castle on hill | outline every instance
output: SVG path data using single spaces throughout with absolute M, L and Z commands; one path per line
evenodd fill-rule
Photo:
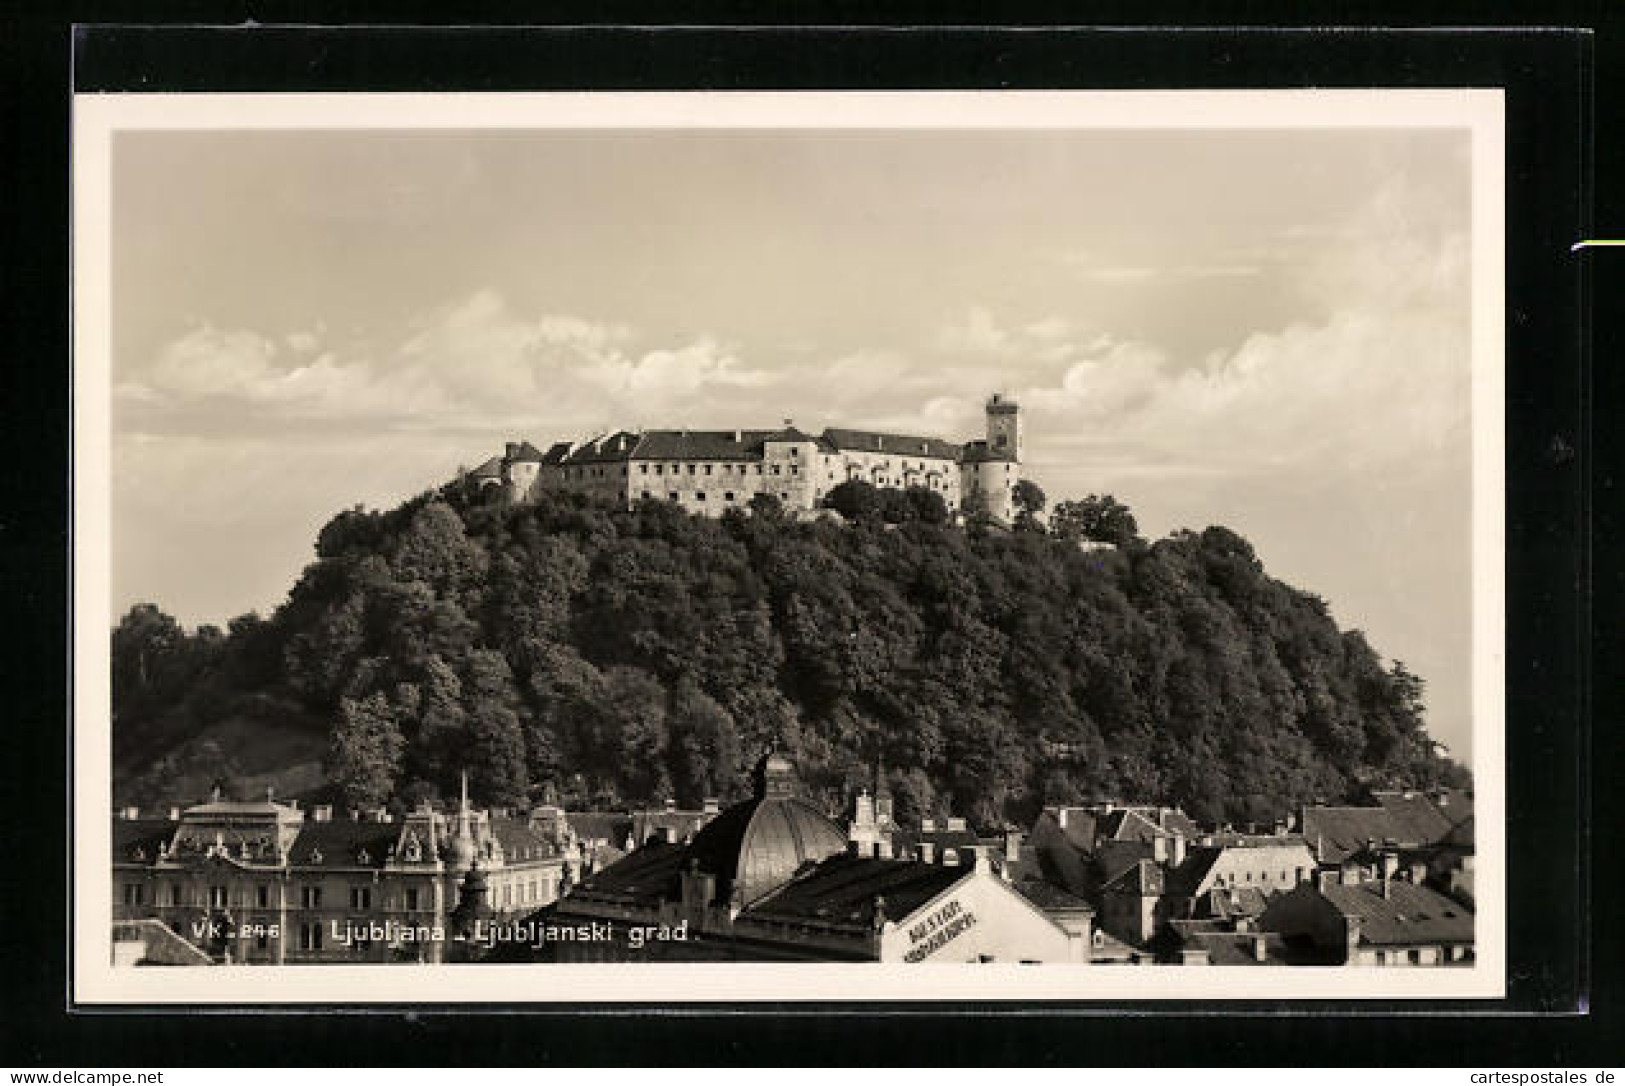
M 986 437 L 961 444 L 934 438 L 831 427 L 814 437 L 799 430 L 788 419 L 779 430 L 621 430 L 581 442 L 558 442 L 543 452 L 528 442 L 508 442 L 505 451 L 467 474 L 467 481 L 480 488 L 500 487 L 509 501 L 524 502 L 549 489 L 595 493 L 630 505 L 644 499 L 673 501 L 691 512 L 712 515 L 746 505 L 758 494 L 774 494 L 788 511 L 818 509 L 829 492 L 848 480 L 861 480 L 881 489 L 921 487 L 941 494 L 950 513 L 960 513 L 968 502 L 981 502 L 990 516 L 1007 523 L 1015 519 L 1014 489 L 1021 476 L 1022 432 L 1019 404 L 996 393 L 986 403 Z

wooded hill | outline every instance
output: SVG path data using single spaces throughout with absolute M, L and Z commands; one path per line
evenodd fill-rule
M 834 808 L 882 771 L 903 819 L 957 812 L 984 826 L 1027 823 L 1042 804 L 1093 799 L 1177 803 L 1201 821 L 1268 822 L 1306 801 L 1355 799 L 1368 787 L 1420 787 L 1466 780 L 1425 733 L 1421 681 L 1398 663 L 1387 667 L 1358 631 L 1339 631 L 1320 598 L 1267 577 L 1248 542 L 1222 526 L 1090 551 L 1026 518 L 1019 532 L 877 513 L 847 523 L 794 521 L 768 502 L 712 520 L 654 501 L 627 511 L 563 493 L 513 508 L 448 489 L 385 512 L 344 511 L 321 530 L 316 555 L 275 615 L 186 632 L 154 606 L 136 607 L 112 634 L 115 760 L 124 802 L 185 802 L 173 792 L 203 769 L 233 776 L 233 752 L 217 744 L 200 756 L 197 741 L 227 719 L 326 742 L 327 789 L 352 807 L 452 796 L 465 768 L 477 800 L 512 805 L 545 798 L 575 806 L 738 798 L 747 791 L 747 768 L 769 744 L 795 761 L 808 791 Z

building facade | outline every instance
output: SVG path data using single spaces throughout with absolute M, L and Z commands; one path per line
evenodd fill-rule
M 170 812 L 165 819 L 145 819 L 128 809 L 113 821 L 113 924 L 155 920 L 215 961 L 270 964 L 330 962 L 444 961 L 452 954 L 452 915 L 468 872 L 479 870 L 489 907 L 498 916 L 532 910 L 556 899 L 566 878 L 564 857 L 555 842 L 525 821 L 471 808 L 465 798 L 455 815 L 421 808 L 397 820 L 383 811 L 335 819 L 330 807 L 301 808 L 283 803 L 216 801 Z
M 502 456 L 490 459 L 464 477 L 472 486 L 500 488 L 510 502 L 524 502 L 549 489 L 589 493 L 629 505 L 641 500 L 671 501 L 694 513 L 714 516 L 749 504 L 758 494 L 771 494 L 792 511 L 817 509 L 831 490 L 848 480 L 861 480 L 884 490 L 918 487 L 940 494 L 950 513 L 979 508 L 1004 523 L 1015 518 L 1014 487 L 1020 479 L 1023 434 L 1019 404 L 997 393 L 986 404 L 986 437 L 962 444 L 926 437 L 829 427 L 815 437 L 796 429 L 788 419 L 779 430 L 620 430 L 578 443 L 560 442 L 543 451 L 527 442 L 509 442 Z

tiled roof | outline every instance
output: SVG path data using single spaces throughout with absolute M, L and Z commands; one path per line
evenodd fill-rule
M 1475 848 L 1474 833 L 1475 819 L 1470 815 L 1455 826 L 1451 830 L 1440 843 L 1445 845 L 1469 849 Z
M 1165 890 L 1165 877 L 1162 869 L 1151 860 L 1140 860 L 1104 884 L 1103 892 L 1135 894 L 1141 896 L 1160 896 Z
M 1093 911 L 1092 906 L 1083 898 L 1046 880 L 1038 879 L 1021 879 L 1010 884 L 1018 893 L 1040 909 L 1049 910 L 1071 909 Z
M 1266 896 L 1262 890 L 1256 887 L 1240 887 L 1227 889 L 1213 888 L 1198 898 L 1197 911 L 1199 915 L 1225 920 L 1240 918 L 1255 918 L 1263 915 L 1268 903 Z
M 643 842 L 653 835 L 662 835 L 668 827 L 673 830 L 679 842 L 690 839 L 716 814 L 697 811 L 662 810 L 632 812 L 632 834 L 634 842 Z
M 617 847 L 623 844 L 633 831 L 633 820 L 631 814 L 608 812 L 565 812 L 565 821 L 578 839 L 585 841 L 605 841 Z
M 115 862 L 150 862 L 154 860 L 160 847 L 166 845 L 175 834 L 177 824 L 168 820 L 142 819 L 129 820 L 115 818 L 112 822 L 112 855 Z
M 502 473 L 503 460 L 499 457 L 492 457 L 468 473 L 470 478 L 500 478 Z
M 628 431 L 617 431 L 581 445 L 565 456 L 560 463 L 568 466 L 604 463 L 621 462 L 630 459 L 640 439 L 639 435 Z
M 1170 871 L 1166 883 L 1169 892 L 1181 896 L 1189 896 L 1196 892 L 1224 851 L 1223 846 L 1197 846 L 1189 847 L 1184 862 Z
M 872 924 L 875 896 L 884 897 L 886 916 L 894 920 L 901 920 L 971 873 L 968 869 L 906 861 L 851 856 L 843 854 L 826 859 L 744 911 L 743 916 L 768 919 L 797 919 L 868 927 Z
M 1117 841 L 1107 840 L 1102 842 L 1095 856 L 1100 885 L 1108 884 L 1118 878 L 1121 874 L 1142 861 L 1151 862 L 1152 846 L 1140 841 Z
M 1186 946 L 1203 950 L 1207 953 L 1209 964 L 1219 966 L 1248 965 L 1277 965 L 1290 964 L 1287 944 L 1281 935 L 1272 933 L 1196 931 L 1189 934 L 1185 940 Z M 1263 940 L 1265 954 L 1263 962 L 1258 959 L 1256 947 L 1258 940 Z
M 544 458 L 543 453 L 528 441 L 522 441 L 510 459 L 515 462 L 541 462 Z
M 633 454 L 633 458 L 639 460 L 682 460 L 749 461 L 762 459 L 762 442 L 774 432 L 763 430 L 655 430 L 644 432 Z
M 1386 898 L 1382 881 L 1374 881 L 1353 885 L 1334 883 L 1322 887 L 1319 892 L 1344 916 L 1360 918 L 1361 943 L 1376 946 L 1454 944 L 1471 943 L 1474 936 L 1474 915 L 1467 908 L 1427 888 L 1402 880 L 1388 880 Z
M 959 461 L 962 448 L 959 444 L 935 438 L 839 428 L 827 428 L 822 435 L 822 439 L 838 450 L 849 451 L 875 452 L 912 457 L 920 457 Z
M 623 858 L 588 877 L 571 894 L 592 898 L 651 906 L 680 898 L 680 874 L 689 854 L 687 847 L 663 842 L 652 842 L 634 850 Z
M 1448 834 L 1453 824 L 1424 792 L 1376 792 L 1373 797 L 1390 815 L 1403 840 L 1432 844 Z
M 382 867 L 402 828 L 398 823 L 340 819 L 325 822 L 305 821 L 290 849 L 289 861 L 296 867 L 317 864 L 340 867 Z M 320 862 L 314 858 L 319 852 Z
M 1400 831 L 1388 809 L 1381 807 L 1309 807 L 1304 810 L 1302 835 L 1311 848 L 1319 850 L 1318 859 L 1322 862 L 1337 863 L 1367 847 L 1368 843 L 1399 845 L 1416 845 L 1422 842 L 1401 840 L 1399 836 Z
M 1007 451 L 990 449 L 984 440 L 975 440 L 964 445 L 959 460 L 963 463 L 970 463 L 1014 461 L 1013 453 Z
M 491 818 L 490 829 L 500 845 L 507 863 L 523 862 L 550 857 L 556 854 L 554 846 L 544 835 L 531 827 L 527 822 L 506 818 Z
M 557 442 L 550 446 L 541 458 L 541 462 L 546 465 L 555 465 L 561 463 L 573 447 L 573 442 Z
M 817 442 L 818 439 L 792 426 L 789 426 L 765 436 L 764 441 L 779 443 L 796 443 Z

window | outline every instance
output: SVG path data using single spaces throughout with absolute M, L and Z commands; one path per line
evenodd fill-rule
M 643 490 L 641 493 L 641 497 L 644 499 L 650 499 L 652 495 L 649 490 Z
M 793 447 L 789 450 L 792 457 L 799 457 L 799 448 Z
M 314 909 L 321 908 L 321 886 L 303 886 L 301 892 L 301 906 L 306 909 Z
M 269 942 L 268 934 L 262 929 L 256 937 L 256 948 L 260 950 L 268 950 Z
M 640 464 L 640 474 L 648 474 L 648 464 Z
M 790 468 L 790 473 L 793 475 L 798 475 L 799 471 L 798 466 L 792 464 Z
M 763 474 L 763 465 L 757 463 L 756 468 L 756 474 L 759 476 Z
M 350 892 L 350 908 L 357 910 L 368 910 L 371 906 L 371 892 L 369 887 L 351 887 Z
M 267 885 L 260 885 L 256 887 L 256 906 L 261 909 L 265 909 L 270 907 L 270 887 Z
M 409 911 L 415 911 L 419 909 L 419 890 L 416 888 L 407 888 L 405 891 L 405 908 Z
M 139 906 L 143 904 L 144 898 L 144 887 L 137 883 L 129 883 L 124 885 L 124 903 L 128 906 Z
M 679 493 L 676 491 L 670 491 L 669 494 L 669 500 L 674 502 L 679 500 Z
M 776 464 L 773 467 L 773 473 L 776 477 L 781 474 L 781 467 Z
M 183 887 L 179 884 L 173 884 L 170 888 L 170 906 L 180 907 L 184 902 Z
M 692 475 L 696 474 L 696 465 L 691 463 L 687 465 L 687 473 L 692 476 Z
M 320 950 L 322 946 L 322 925 L 318 922 L 307 922 L 300 925 L 299 949 L 306 951 Z
M 727 491 L 724 495 L 724 500 L 731 503 L 731 502 L 735 501 L 735 493 L 732 491 Z
M 212 886 L 209 890 L 209 904 L 211 908 L 220 909 L 226 908 L 228 902 L 227 887 L 223 886 Z
M 695 500 L 701 502 L 706 501 L 706 492 L 700 491 L 695 491 Z
M 657 464 L 655 467 L 655 472 L 656 476 L 664 474 L 664 465 Z
M 712 464 L 705 464 L 704 467 L 704 474 L 708 476 L 712 474 L 713 468 Z

